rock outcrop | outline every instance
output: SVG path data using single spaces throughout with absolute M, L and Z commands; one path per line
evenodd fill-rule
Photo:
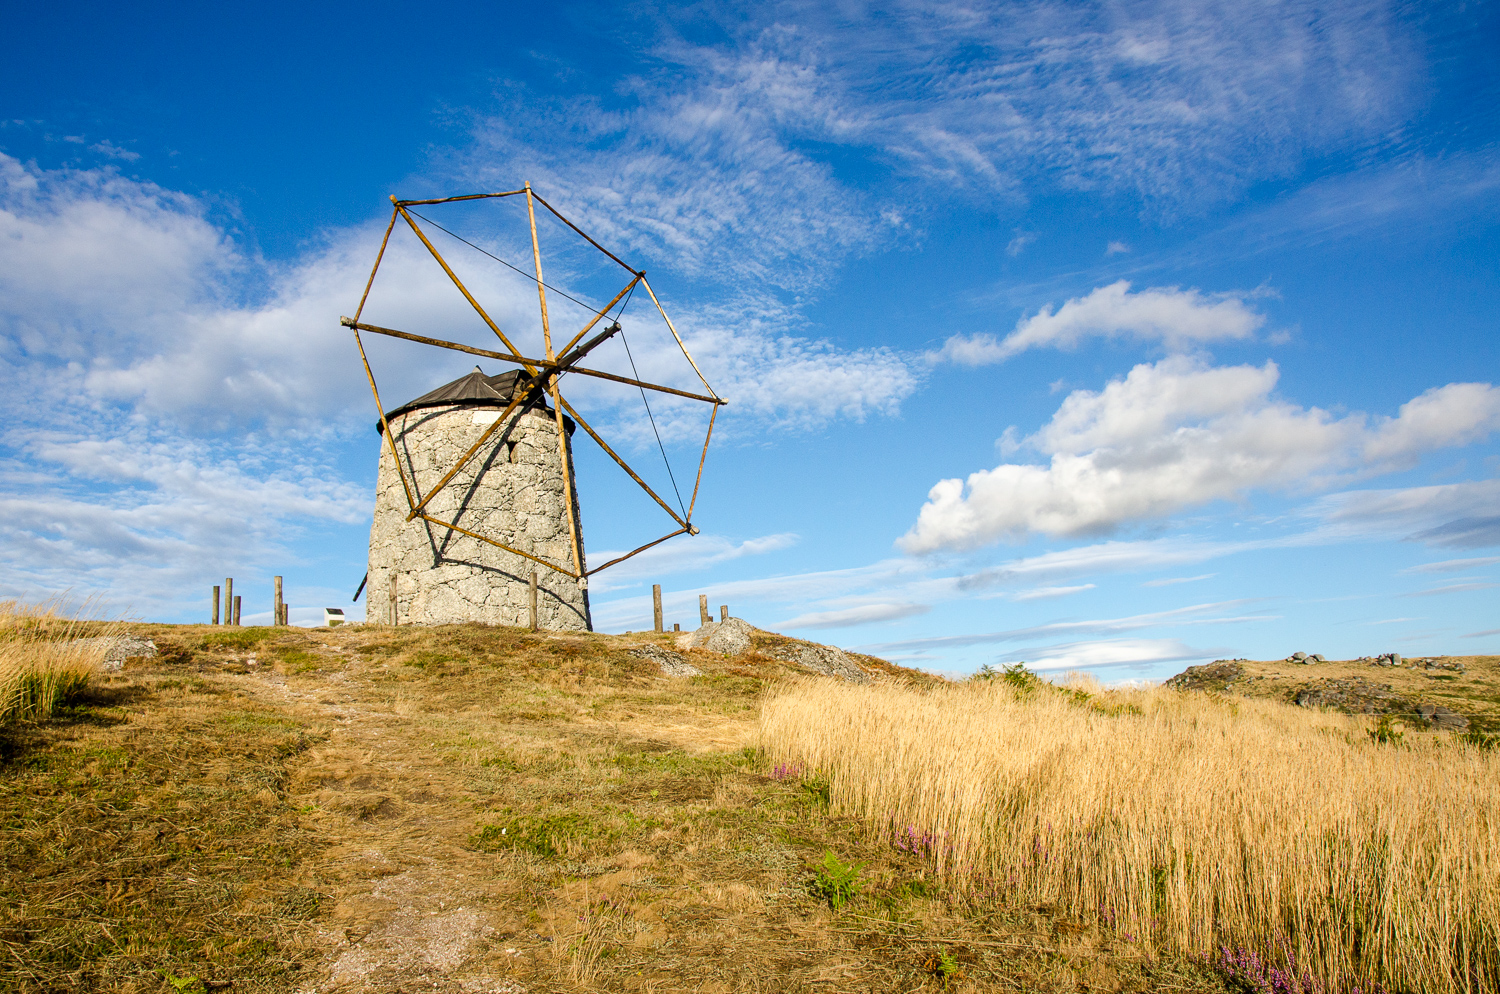
M 784 639 L 780 636 L 760 630 L 741 619 L 731 617 L 723 621 L 707 623 L 678 643 L 679 647 L 702 650 L 727 656 L 738 656 L 756 649 L 777 660 L 790 663 L 811 673 L 838 678 L 857 684 L 868 684 L 872 682 L 870 675 L 849 655 L 836 647 Z
M 101 665 L 105 671 L 117 671 L 122 669 L 126 660 L 132 658 L 154 658 L 159 654 L 154 640 L 126 635 L 76 639 L 67 644 L 71 645 L 84 646 L 106 645 L 106 653 Z
M 629 650 L 628 654 L 635 657 L 655 661 L 661 668 L 663 675 L 671 677 L 689 677 L 699 675 L 701 671 L 689 663 L 683 655 L 660 646 L 648 645 Z
M 1298 690 L 1293 697 L 1293 703 L 1306 708 L 1329 708 L 1353 714 L 1388 715 L 1414 713 L 1414 703 L 1394 692 L 1390 684 L 1376 684 L 1360 676 L 1346 679 L 1325 679 L 1316 681 Z
M 1182 673 L 1167 680 L 1165 685 L 1174 689 L 1224 692 L 1229 690 L 1232 684 L 1243 677 L 1245 673 L 1244 668 L 1238 660 L 1218 660 L 1212 663 L 1189 667 Z
M 870 676 L 846 653 L 834 647 L 808 643 L 793 643 L 773 651 L 773 657 L 799 666 L 814 673 L 840 678 L 853 683 L 868 684 L 872 682 Z

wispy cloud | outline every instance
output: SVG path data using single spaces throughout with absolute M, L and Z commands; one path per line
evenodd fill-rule
M 1408 574 L 1461 572 L 1500 563 L 1500 557 L 1478 557 L 1476 558 L 1453 559 L 1423 564 L 1405 569 L 1400 572 Z
M 1447 549 L 1500 545 L 1500 517 L 1493 515 L 1493 508 L 1500 504 L 1500 479 L 1395 489 L 1345 491 L 1318 499 L 1305 513 L 1323 522 L 1323 528 L 1332 535 L 1348 538 L 1378 536 L 1401 538 Z
M 1208 650 L 1192 647 L 1177 639 L 1116 639 L 1073 642 L 1011 650 L 998 657 L 1001 662 L 1025 662 L 1030 669 L 1049 672 L 1132 666 L 1143 667 L 1153 664 L 1204 660 L 1225 653 L 1223 649 Z
M 776 626 L 778 630 L 820 629 L 849 627 L 887 621 L 897 620 L 927 613 L 931 609 L 929 605 L 905 603 L 888 603 L 884 604 L 869 604 L 841 610 L 808 613 L 780 622 Z
M 1058 622 L 1003 631 L 962 635 L 928 637 L 862 646 L 862 650 L 879 656 L 888 653 L 963 647 L 986 644 L 1022 641 L 1042 637 L 1069 634 L 1099 634 L 1123 632 L 1165 625 L 1210 625 L 1243 623 L 1276 619 L 1275 615 L 1212 614 L 1215 612 L 1243 606 L 1247 601 L 1225 601 L 1117 618 Z
M 1411 592 L 1405 595 L 1411 597 L 1420 597 L 1435 596 L 1495 588 L 1500 586 L 1500 584 L 1489 582 L 1471 582 L 1465 583 L 1451 584 L 1419 591 Z
M 1200 581 L 1212 578 L 1218 574 L 1211 573 L 1188 577 L 1163 578 L 1144 582 L 1141 586 L 1148 587 L 1162 587 Z
M 722 535 L 702 534 L 665 543 L 648 550 L 601 574 L 591 585 L 591 591 L 601 594 L 617 589 L 632 587 L 647 579 L 675 577 L 685 573 L 698 572 L 729 561 L 777 552 L 793 547 L 800 538 L 794 533 L 777 533 L 736 542 Z M 590 563 L 604 562 L 626 553 L 628 549 L 590 551 Z
M 1020 602 L 1058 598 L 1096 588 L 1094 583 L 1079 585 L 1043 587 L 1018 592 L 1009 596 L 1011 600 Z

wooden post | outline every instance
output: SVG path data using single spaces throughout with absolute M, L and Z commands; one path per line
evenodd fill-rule
M 673 628 L 673 632 L 680 632 L 681 628 L 680 623 L 674 623 Z
M 220 587 L 215 584 L 212 588 L 212 616 L 211 625 L 217 625 L 220 623 Z
M 664 630 L 662 598 L 662 589 L 660 584 L 653 584 L 653 609 L 654 631 L 661 634 Z
M 226 625 L 232 625 L 236 624 L 232 611 L 233 599 L 233 578 L 226 578 L 224 586 L 224 607 L 225 621 Z
M 237 626 L 241 626 L 241 596 L 235 595 L 233 603 L 233 625 Z
M 700 621 L 702 625 L 710 624 L 712 620 L 708 608 L 708 600 L 706 595 L 699 595 Z
M 283 576 L 273 576 L 273 626 L 279 626 L 283 624 Z
M 389 613 L 390 623 L 393 627 L 398 624 L 398 575 L 395 571 L 391 571 L 389 579 Z
M 729 617 L 729 610 L 727 605 L 720 605 L 720 622 L 727 621 Z
M 530 573 L 529 596 L 529 622 L 531 631 L 538 631 L 538 572 L 534 569 Z

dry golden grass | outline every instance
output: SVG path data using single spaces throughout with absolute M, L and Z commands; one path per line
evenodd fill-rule
M 97 673 L 108 649 L 102 641 L 76 642 L 85 629 L 93 636 L 98 625 L 81 619 L 82 612 L 67 612 L 57 599 L 36 604 L 13 601 L 0 602 L 0 722 L 18 718 L 33 719 L 48 717 L 58 703 L 83 689 Z
M 998 679 L 922 690 L 888 684 L 871 689 L 800 680 L 769 693 L 762 710 L 762 741 L 769 758 L 826 776 L 833 811 L 857 816 L 876 834 L 925 848 L 947 879 L 1023 903 L 1057 903 L 1152 945 L 1190 955 L 1249 948 L 1284 964 L 1286 956 L 1331 987 L 1440 992 L 1495 990 L 1500 979 L 1500 752 L 1479 750 L 1448 736 L 1408 736 L 1396 747 L 1371 741 L 1368 720 L 1307 712 L 1278 703 L 1152 690 L 1086 694 Z

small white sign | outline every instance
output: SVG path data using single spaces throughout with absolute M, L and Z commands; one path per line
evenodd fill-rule
M 345 624 L 345 617 L 343 609 L 339 608 L 324 608 L 324 620 L 325 626 L 332 627 Z

